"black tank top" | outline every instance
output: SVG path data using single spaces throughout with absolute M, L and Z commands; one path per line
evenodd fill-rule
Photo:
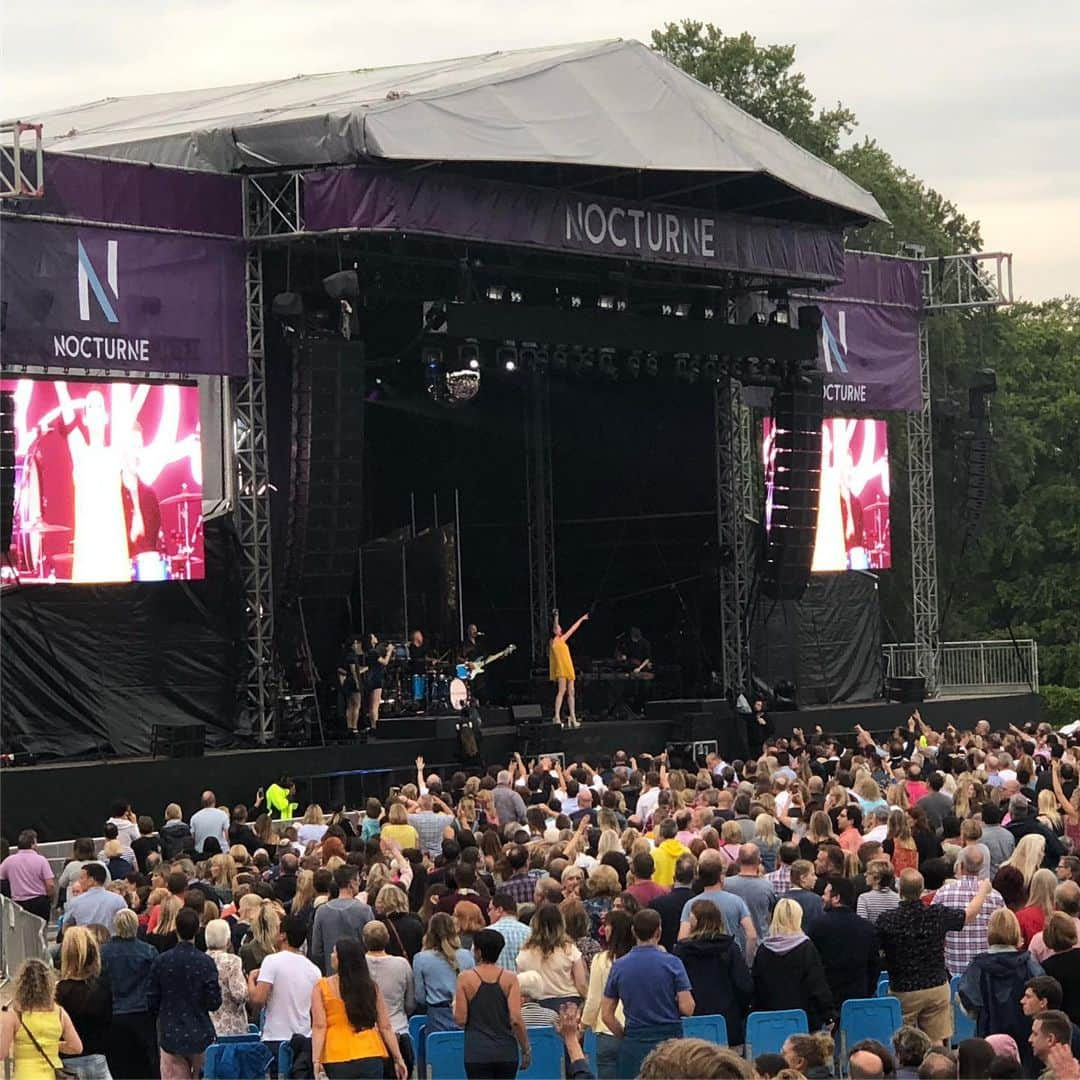
M 500 982 L 503 973 L 501 968 L 498 977 L 494 982 L 487 982 L 480 976 L 480 984 L 475 994 L 468 1003 L 468 1013 L 465 1029 L 464 1061 L 471 1063 L 481 1063 L 518 1061 L 518 1044 L 511 1027 L 507 996 Z

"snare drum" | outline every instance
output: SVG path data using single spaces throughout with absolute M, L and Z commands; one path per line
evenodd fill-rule
M 133 580 L 140 582 L 159 581 L 169 580 L 171 576 L 169 560 L 155 551 L 147 551 L 136 554 L 133 559 Z
M 455 669 L 455 673 L 458 679 L 466 681 L 470 679 L 470 666 L 466 663 L 459 663 Z
M 451 707 L 455 710 L 460 710 L 466 707 L 469 699 L 468 687 L 466 682 L 459 678 L 454 678 L 450 683 L 449 690 Z

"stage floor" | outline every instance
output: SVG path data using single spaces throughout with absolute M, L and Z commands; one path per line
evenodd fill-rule
M 137 813 L 148 813 L 160 825 L 166 803 L 177 801 L 188 815 L 198 808 L 201 791 L 214 789 L 220 804 L 252 803 L 257 789 L 286 773 L 298 778 L 302 802 L 313 798 L 327 808 L 344 800 L 354 808 L 370 795 L 382 798 L 391 784 L 404 784 L 415 777 L 415 757 L 423 755 L 426 769 L 446 773 L 460 767 L 456 737 L 437 737 L 432 724 L 403 720 L 387 723 L 386 737 L 371 743 L 213 751 L 194 759 L 111 758 L 4 769 L 0 778 L 0 827 L 11 842 L 22 828 L 35 827 L 42 841 L 100 835 L 113 798 L 130 799 Z M 516 750 L 525 757 L 560 750 L 570 759 L 593 763 L 617 750 L 658 753 L 671 741 L 679 741 L 679 720 L 641 720 L 587 723 L 576 731 L 561 731 L 546 723 L 534 728 L 527 743 L 519 739 L 517 726 L 499 723 L 484 730 L 483 755 L 488 764 L 505 763 Z M 950 723 L 963 731 L 985 717 L 995 730 L 1039 719 L 1039 698 L 1035 694 L 934 699 L 919 706 L 926 722 L 939 729 Z M 770 714 L 779 734 L 789 734 L 795 726 L 811 733 L 818 724 L 826 733 L 850 735 L 858 724 L 878 734 L 905 722 L 913 706 L 902 703 L 874 702 L 854 705 L 828 706 Z M 707 735 L 725 746 L 731 721 L 722 721 Z M 687 703 L 688 712 L 696 709 L 700 702 Z

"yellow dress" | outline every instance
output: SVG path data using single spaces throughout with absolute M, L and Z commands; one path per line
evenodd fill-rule
M 60 1066 L 59 1046 L 62 1030 L 59 1009 L 50 1012 L 31 1011 L 22 1014 L 22 1019 L 49 1058 L 52 1064 L 46 1060 L 34 1045 L 21 1024 L 16 1024 L 14 1036 L 13 1055 L 14 1061 L 13 1080 L 56 1080 L 53 1065 Z
M 549 654 L 549 681 L 555 681 L 560 678 L 575 680 L 575 672 L 568 644 L 562 638 L 553 638 L 550 645 Z

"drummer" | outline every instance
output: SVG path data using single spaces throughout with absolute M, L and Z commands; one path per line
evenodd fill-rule
M 430 656 L 430 650 L 425 641 L 423 632 L 419 629 L 413 629 L 407 648 L 410 662 L 410 674 L 417 675 L 425 674 Z

